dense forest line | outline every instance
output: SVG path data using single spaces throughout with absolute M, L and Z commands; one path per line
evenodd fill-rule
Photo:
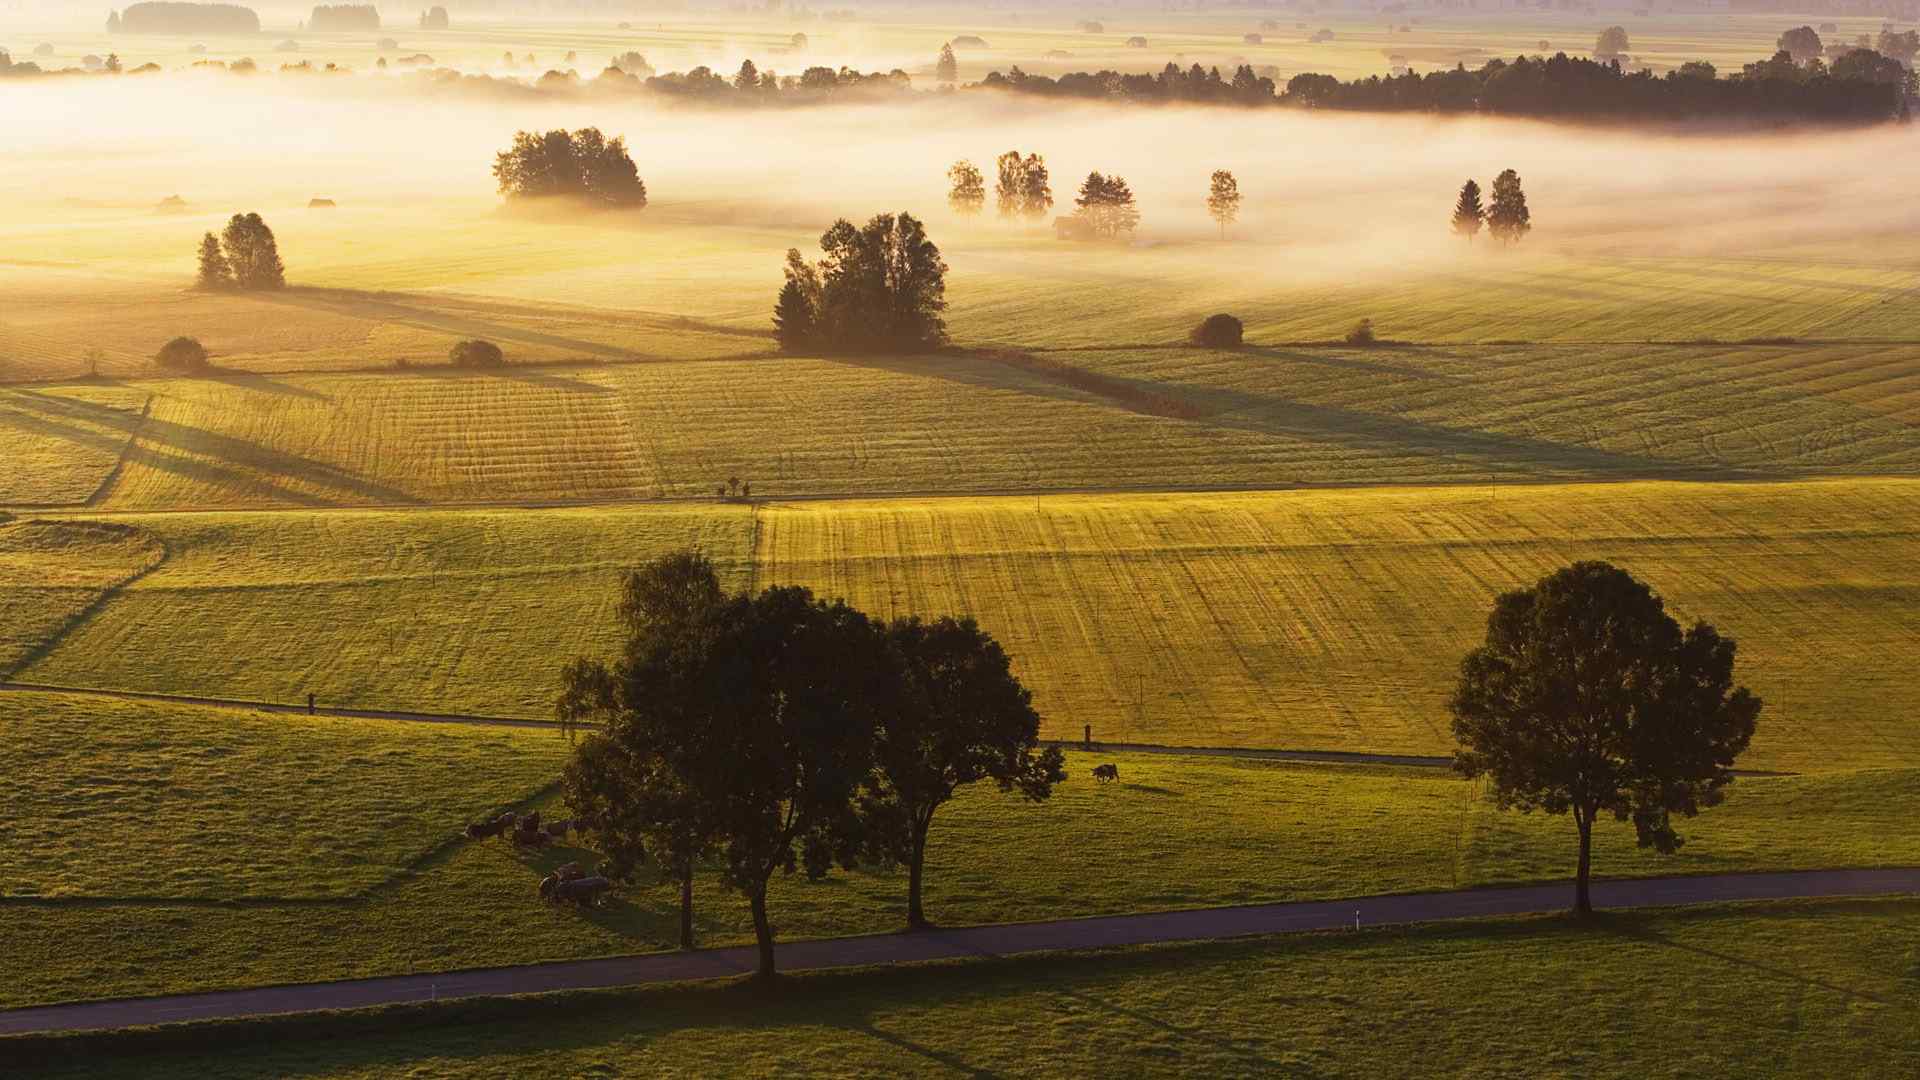
M 657 75 L 637 52 L 617 57 L 596 76 L 583 77 L 573 70 L 550 70 L 531 80 L 438 68 L 411 72 L 407 84 L 432 91 L 532 98 L 555 96 L 655 96 L 715 105 L 752 107 L 996 93 L 1046 98 L 1144 104 L 1190 103 L 1385 112 L 1463 113 L 1604 120 L 1774 120 L 1851 123 L 1906 119 L 1917 92 L 1915 73 L 1899 58 L 1857 46 L 1825 60 L 1817 48 L 1802 56 L 1784 49 L 1724 77 L 1706 61 L 1692 61 L 1662 75 L 1624 69 L 1618 58 L 1602 60 L 1557 55 L 1494 59 L 1479 67 L 1342 80 L 1316 72 L 1294 75 L 1283 88 L 1245 64 L 1224 78 L 1218 68 L 1165 66 L 1159 73 L 1079 72 L 1054 77 L 994 71 L 976 84 L 941 83 L 936 91 L 919 91 L 906 71 L 871 72 L 815 66 L 785 77 L 746 61 L 731 77 L 704 66 Z M 349 68 L 302 63 L 281 65 L 286 73 L 348 74 Z M 0 77 L 44 74 L 34 63 L 10 63 L 0 53 Z M 252 60 L 229 65 L 207 60 L 194 65 L 253 72 Z M 431 56 L 402 58 L 400 65 L 431 65 Z

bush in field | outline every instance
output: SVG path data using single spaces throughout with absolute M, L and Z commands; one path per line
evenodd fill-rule
M 647 191 L 621 138 L 606 140 L 597 128 L 583 128 L 576 131 L 556 130 L 541 134 L 518 131 L 510 148 L 498 154 L 493 169 L 501 193 L 511 199 L 569 197 L 608 207 L 638 209 L 646 207 Z
M 1346 344 L 1359 347 L 1370 347 L 1378 343 L 1372 322 L 1370 318 L 1363 318 L 1348 331 L 1344 338 Z
M 208 368 L 208 352 L 196 338 L 181 336 L 168 341 L 155 356 L 155 363 L 162 368 L 175 371 L 202 372 Z
M 497 368 L 505 365 L 505 356 L 500 347 L 490 341 L 475 339 L 459 341 L 450 350 L 449 357 L 452 364 L 457 367 L 470 368 Z
M 1190 343 L 1197 346 L 1215 348 L 1237 348 L 1243 344 L 1243 323 L 1236 317 L 1223 313 L 1209 316 L 1194 328 L 1189 335 Z

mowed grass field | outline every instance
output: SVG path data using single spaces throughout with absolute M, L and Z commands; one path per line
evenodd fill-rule
M 1905 1076 L 1920 1062 L 1920 1025 L 1914 1024 L 1920 905 L 1908 900 L 1797 903 L 1609 914 L 1597 926 L 1540 918 L 939 964 L 898 970 L 796 975 L 776 991 L 707 985 L 392 1009 L 368 1014 L 217 1024 L 175 1034 L 39 1039 L 18 1048 L 54 1076 L 520 1077 L 529 1075 L 872 1076 L 1147 1076 L 1300 1075 L 1365 1078 L 1407 1073 L 1490 1077 Z
M 85 504 L 105 509 L 288 508 L 559 500 L 593 502 L 706 496 L 730 476 L 748 480 L 760 496 L 902 494 L 1697 477 L 1786 478 L 1816 475 L 1913 474 L 1920 466 L 1920 353 L 1904 344 L 1427 346 L 1368 350 L 1274 346 L 1227 352 L 1179 347 L 1045 352 L 1072 371 L 1017 366 L 989 354 L 843 359 L 789 357 L 509 369 L 497 374 L 434 369 L 374 374 L 255 374 L 0 389 L 0 449 L 30 466 L 0 488 L 0 504 Z
M 557 733 L 318 718 L 20 692 L 0 694 L 0 715 L 10 733 L 0 764 L 25 778 L 0 847 L 11 894 L 0 899 L 12 977 L 0 992 L 0 1005 L 492 965 L 671 948 L 677 932 L 677 889 L 643 882 L 591 914 L 547 907 L 534 895 L 537 879 L 560 862 L 594 857 L 570 846 L 522 857 L 503 844 L 455 839 L 465 821 L 501 807 L 533 805 L 564 817 L 565 806 L 547 794 L 568 745 Z M 937 817 L 928 861 L 927 900 L 933 918 L 952 925 L 1427 890 L 1565 878 L 1573 860 L 1573 831 L 1567 819 L 1500 814 L 1446 770 L 1291 763 L 1220 757 L 1072 752 L 1068 779 L 1045 804 L 1031 804 L 984 786 L 966 790 Z M 1635 848 L 1629 827 L 1607 823 L 1597 833 L 1596 872 L 1618 876 L 1771 868 L 1909 865 L 1920 859 L 1920 822 L 1904 810 L 1920 792 L 1920 769 L 1738 779 L 1726 804 L 1682 826 L 1689 843 L 1669 859 Z M 770 907 L 785 939 L 892 930 L 904 921 L 905 875 L 875 867 L 817 883 L 781 878 Z M 697 883 L 699 934 L 708 945 L 752 940 L 747 909 L 704 870 Z M 1119 765 L 1119 784 L 1096 785 L 1087 774 L 1100 761 Z
M 548 717 L 561 665 L 578 654 L 610 655 L 618 638 L 612 612 L 619 572 L 663 550 L 696 545 L 718 561 L 732 587 L 798 582 L 879 615 L 971 614 L 1008 646 L 1052 737 L 1077 739 L 1087 723 L 1103 741 L 1435 754 L 1451 749 L 1445 705 L 1459 659 L 1479 638 L 1493 597 L 1578 558 L 1609 558 L 1649 581 L 1681 619 L 1706 618 L 1741 642 L 1739 676 L 1768 702 L 1747 766 L 1802 771 L 1920 763 L 1920 728 L 1907 721 L 1919 690 L 1906 666 L 1920 645 L 1915 559 L 1920 484 L 1889 479 L 1762 484 L 1643 483 L 1156 495 L 645 505 L 624 509 L 118 515 L 165 542 L 170 559 L 42 646 L 18 678 L 56 684 L 299 702 L 310 692 L 329 705 Z
M 161 563 L 165 554 L 164 546 L 152 533 L 119 523 L 0 519 L 0 678 L 9 675 L 57 639 L 109 592 Z

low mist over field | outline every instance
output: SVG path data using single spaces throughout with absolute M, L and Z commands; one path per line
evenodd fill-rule
M 1526 182 L 1537 225 L 1528 249 L 1621 254 L 1758 252 L 1810 242 L 1843 242 L 1870 250 L 1897 242 L 1920 222 L 1920 206 L 1887 179 L 1920 172 L 1920 141 L 1905 127 L 1799 134 L 1661 134 L 1488 119 L 1441 119 L 1263 110 L 1128 108 L 1045 104 L 979 95 L 909 104 L 725 110 L 560 100 L 494 103 L 426 96 L 395 80 L 255 78 L 179 74 L 128 80 L 53 80 L 9 87 L 9 166 L 0 176 L 0 227 L 16 234 L 12 257 L 67 262 L 62 241 L 26 239 L 41 228 L 99 221 L 113 213 L 144 215 L 170 194 L 216 216 L 246 208 L 285 215 L 324 195 L 348 210 L 398 206 L 425 220 L 456 218 L 483 230 L 497 200 L 489 165 L 516 130 L 592 126 L 627 139 L 653 204 L 632 222 L 636 260 L 672 256 L 644 240 L 652 221 L 768 226 L 805 237 L 836 218 L 902 208 L 930 219 L 936 241 L 951 249 L 1015 230 L 987 214 L 967 225 L 947 220 L 944 170 L 957 159 L 971 159 L 991 176 L 994 155 L 1011 148 L 1043 154 L 1052 173 L 1057 213 L 1071 213 L 1072 187 L 1092 169 L 1126 176 L 1141 202 L 1140 246 L 1204 241 L 1218 236 L 1202 205 L 1212 169 L 1232 169 L 1246 198 L 1234 244 L 1208 247 L 1205 255 L 1283 279 L 1382 271 L 1467 258 L 1470 251 L 1445 230 L 1452 196 L 1462 180 L 1516 168 Z M 1087 261 L 1125 259 L 1125 252 L 1098 248 Z M 354 229 L 351 213 L 326 228 Z

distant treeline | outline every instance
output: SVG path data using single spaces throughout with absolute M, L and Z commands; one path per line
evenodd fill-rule
M 132 4 L 122 12 L 110 14 L 107 25 L 108 32 L 167 34 L 205 33 L 243 34 L 259 33 L 261 25 L 257 14 L 249 8 L 230 4 L 173 2 L 168 0 Z
M 1799 64 L 1785 51 L 1722 79 L 1711 64 L 1693 61 L 1663 76 L 1622 70 L 1618 64 L 1570 57 L 1494 59 L 1475 71 L 1465 68 L 1343 81 L 1329 75 L 1306 73 L 1291 78 L 1282 92 L 1243 65 L 1230 80 L 1196 65 L 1184 72 L 1170 63 L 1157 77 L 1104 71 L 1049 77 L 995 72 L 975 86 L 1046 96 L 1155 103 L 1202 102 L 1390 112 L 1406 111 L 1560 117 L 1676 119 L 1760 117 L 1823 120 L 1883 120 L 1903 116 L 1915 91 L 1914 74 L 1898 61 L 1865 48 L 1851 50 L 1828 64 L 1818 58 Z
M 381 29 L 381 20 L 376 8 L 371 5 L 321 5 L 313 7 L 306 28 L 311 31 L 333 32 L 338 31 L 368 31 Z

